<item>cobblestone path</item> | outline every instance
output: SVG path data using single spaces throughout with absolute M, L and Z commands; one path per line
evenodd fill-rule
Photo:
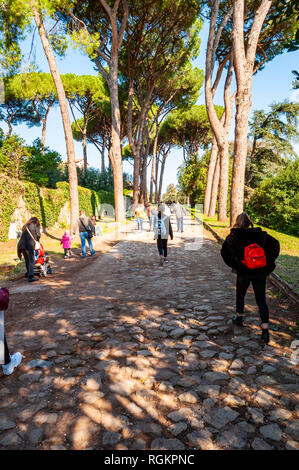
M 0 449 L 248 449 L 299 449 L 299 405 L 298 376 L 291 358 L 292 351 L 286 334 L 273 332 L 271 344 L 264 346 L 260 340 L 259 320 L 252 292 L 248 292 L 246 321 L 243 329 L 232 327 L 230 319 L 234 311 L 235 277 L 222 262 L 217 244 L 206 231 L 201 239 L 202 227 L 186 218 L 185 231 L 180 238 L 174 223 L 174 241 L 169 243 L 169 264 L 160 267 L 156 245 L 152 233 L 135 231 L 99 258 L 82 261 L 80 270 L 64 277 L 57 275 L 22 291 L 25 281 L 15 282 L 7 318 L 7 338 L 12 352 L 18 350 L 25 355 L 22 365 L 10 377 L 0 377 Z

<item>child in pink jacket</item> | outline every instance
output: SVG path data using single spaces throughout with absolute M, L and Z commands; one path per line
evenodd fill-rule
M 61 240 L 60 244 L 62 244 L 64 251 L 64 259 L 66 259 L 68 255 L 68 257 L 71 257 L 73 255 L 71 250 L 72 244 L 71 240 L 75 237 L 71 237 L 70 234 L 69 230 L 66 230 Z

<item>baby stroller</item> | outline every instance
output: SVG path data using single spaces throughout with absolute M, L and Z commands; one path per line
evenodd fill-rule
M 41 277 L 45 277 L 49 274 L 53 274 L 53 269 L 50 264 L 49 257 L 48 253 L 44 251 L 42 244 L 40 244 L 40 249 L 36 250 L 35 251 L 35 257 L 34 274 Z

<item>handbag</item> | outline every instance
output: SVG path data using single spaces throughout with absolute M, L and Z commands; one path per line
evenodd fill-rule
M 0 311 L 2 311 L 7 310 L 9 302 L 9 290 L 6 288 L 0 288 Z
M 35 243 L 35 250 L 40 250 L 41 246 L 39 242 L 35 240 L 35 239 L 30 231 L 26 225 L 26 229 L 32 239 Z

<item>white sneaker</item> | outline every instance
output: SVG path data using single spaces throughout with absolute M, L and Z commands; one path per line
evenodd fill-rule
M 2 365 L 2 367 L 4 375 L 11 375 L 16 367 L 22 362 L 22 358 L 23 358 L 22 354 L 20 352 L 16 352 L 16 353 L 10 356 L 11 361 L 7 364 L 6 365 Z

